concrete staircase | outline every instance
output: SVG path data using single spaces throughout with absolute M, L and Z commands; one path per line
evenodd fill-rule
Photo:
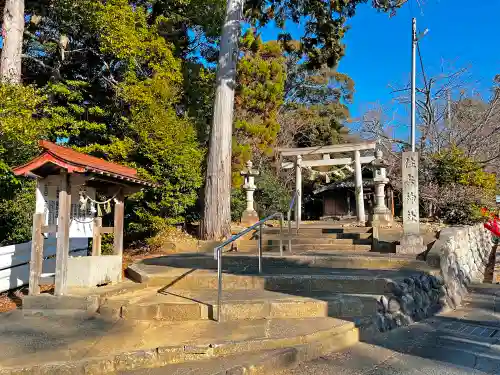
M 358 342 L 360 332 L 373 332 L 373 316 L 379 311 L 381 296 L 390 294 L 390 283 L 435 272 L 424 262 L 411 257 L 370 252 L 371 228 L 345 227 L 321 224 L 322 226 L 304 226 L 298 234 L 292 233 L 293 249 L 280 256 L 277 228 L 265 228 L 265 238 L 267 242 L 262 262 L 263 272 L 259 272 L 255 241 L 243 252 L 240 246 L 237 251 L 225 252 L 223 256 L 222 301 L 220 307 L 223 321 L 217 322 L 217 263 L 212 253 L 182 254 L 145 259 L 130 266 L 127 270 L 128 280 L 122 283 L 89 290 L 71 290 L 72 297 L 86 301 L 91 297 L 97 301 L 98 315 L 83 323 L 76 323 L 80 327 L 89 326 L 87 333 L 97 336 L 101 326 L 114 332 L 112 345 L 103 339 L 97 340 L 93 351 L 73 366 L 85 369 L 85 374 L 119 373 L 124 374 L 183 373 L 204 374 L 265 374 L 294 367 L 300 362 L 316 358 L 330 352 L 342 350 Z M 47 357 L 47 373 L 62 374 L 68 367 Z M 83 351 L 87 343 L 85 338 L 72 351 Z M 15 363 L 24 363 L 24 351 L 20 351 Z M 74 325 L 68 322 L 68 329 Z
M 284 227 L 283 244 L 283 250 L 289 253 L 300 253 L 310 251 L 355 251 L 359 252 L 372 250 L 372 227 L 348 227 L 337 224 L 321 223 L 319 224 L 305 224 L 300 227 L 299 231 L 292 229 L 291 233 L 288 233 L 288 229 Z M 266 227 L 263 231 L 263 251 L 274 251 L 279 252 L 280 229 L 275 227 Z M 250 238 L 239 240 L 235 246 L 235 250 L 241 252 L 254 252 L 257 248 L 257 233 L 253 233 L 255 234 Z M 289 250 L 289 238 L 292 243 L 292 248 Z
M 264 254 L 262 274 L 258 274 L 258 257 L 252 254 L 225 253 L 223 260 L 223 299 L 222 310 L 224 319 L 233 320 L 286 318 L 286 319 L 331 317 L 346 319 L 361 324 L 370 324 L 372 317 L 377 311 L 379 298 L 388 293 L 387 284 L 392 281 L 401 281 L 405 278 L 435 272 L 424 262 L 408 257 L 392 254 L 337 252 L 328 251 L 321 254 L 286 255 L 282 257 L 273 252 Z M 161 257 L 147 260 L 129 267 L 129 275 L 138 282 L 135 291 L 105 298 L 101 306 L 101 313 L 128 319 L 165 320 L 169 321 L 214 319 L 217 306 L 217 264 L 211 255 L 196 254 Z
M 137 283 L 129 283 L 126 288 L 116 286 L 106 287 L 101 291 L 99 313 L 108 319 L 131 321 L 167 322 L 180 327 L 184 326 L 192 335 L 191 345 L 197 346 L 199 341 L 213 348 L 229 346 L 227 350 L 213 351 L 209 353 L 202 349 L 204 355 L 186 357 L 185 354 L 174 355 L 170 361 L 161 365 L 158 373 L 182 374 L 190 371 L 194 374 L 264 374 L 293 367 L 304 360 L 313 359 L 332 351 L 342 350 L 358 342 L 360 332 L 353 322 L 337 319 L 329 301 L 331 290 L 339 279 L 327 272 L 310 274 L 308 279 L 285 272 L 287 258 L 267 257 L 265 264 L 269 273 L 257 275 L 258 266 L 256 256 L 233 254 L 224 257 L 223 291 L 221 309 L 223 322 L 215 322 L 217 307 L 217 279 L 216 264 L 212 254 L 189 254 L 148 259 L 130 266 L 127 273 Z M 224 338 L 210 339 L 210 330 L 218 330 L 219 338 L 223 334 Z M 203 330 L 193 331 L 192 324 L 203 324 Z M 130 374 L 146 374 L 151 373 L 137 370 Z M 283 270 L 276 275 L 278 269 Z

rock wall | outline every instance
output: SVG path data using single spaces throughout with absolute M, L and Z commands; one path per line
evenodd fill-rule
M 492 234 L 482 226 L 482 223 L 474 226 L 445 228 L 440 233 L 439 238 L 435 243 L 427 255 L 426 259 L 428 264 L 439 269 L 445 284 L 451 292 L 465 288 L 471 283 L 478 283 L 483 282 L 485 272 L 489 262 L 491 253 L 494 246 Z M 449 297 L 456 301 L 455 305 L 460 304 L 461 300 L 456 298 L 452 292 Z
M 468 292 L 467 288 L 470 283 L 483 281 L 484 275 L 494 246 L 491 233 L 481 225 L 453 227 L 443 229 L 426 257 L 427 262 L 435 271 L 407 278 L 400 282 L 391 281 L 386 284 L 386 295 L 382 296 L 378 304 L 378 311 L 375 317 L 375 323 L 379 331 L 385 331 L 421 320 L 447 308 L 453 309 L 459 306 Z

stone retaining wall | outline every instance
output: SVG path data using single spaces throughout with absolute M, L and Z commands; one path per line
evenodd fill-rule
M 443 228 L 425 259 L 429 265 L 436 268 L 436 275 L 428 273 L 405 279 L 401 282 L 388 282 L 386 286 L 386 296 L 382 296 L 378 304 L 378 311 L 375 317 L 375 324 L 380 331 L 385 331 L 423 319 L 447 308 L 453 309 L 459 306 L 468 292 L 467 288 L 470 283 L 483 282 L 485 271 L 488 264 L 493 247 L 492 234 L 480 224 L 473 226 Z

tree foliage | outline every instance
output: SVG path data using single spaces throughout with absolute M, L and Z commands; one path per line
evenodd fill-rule
M 278 112 L 284 100 L 284 89 L 286 77 L 285 68 L 285 59 L 280 45 L 274 41 L 263 43 L 260 37 L 256 36 L 254 30 L 250 29 L 243 36 L 240 46 L 242 55 L 238 64 L 237 90 L 235 100 L 235 118 L 233 136 L 233 184 L 237 186 L 241 184 L 241 178 L 239 174 L 247 160 L 253 160 L 272 155 L 273 149 L 280 127 L 278 120 Z
M 38 153 L 37 141 L 44 133 L 47 123 L 44 119 L 37 119 L 36 116 L 44 102 L 45 98 L 35 87 L 3 84 L 0 87 L 0 220 L 0 245 L 21 242 L 29 238 L 31 231 L 32 214 L 34 210 L 34 185 L 32 181 L 22 180 L 15 177 L 10 170 L 10 166 L 24 163 Z
M 33 201 L 33 183 L 13 176 L 9 169 L 26 161 L 38 153 L 38 139 L 48 139 L 100 157 L 137 168 L 141 175 L 159 184 L 133 196 L 127 202 L 127 234 L 139 236 L 149 235 L 169 224 L 185 220 L 195 205 L 202 182 L 204 154 L 210 128 L 219 38 L 226 5 L 225 0 L 25 0 L 24 35 L 22 50 L 22 85 L 0 85 L 0 225 L 5 229 L 0 238 L 1 243 L 28 239 Z M 277 180 L 271 166 L 272 149 L 277 146 L 322 144 L 340 142 L 345 131 L 343 125 L 348 115 L 347 106 L 352 99 L 353 83 L 348 77 L 336 71 L 335 66 L 344 53 L 342 39 L 346 31 L 345 22 L 365 0 L 321 2 L 314 0 L 259 1 L 251 0 L 247 2 L 245 17 L 254 27 L 242 36 L 236 104 L 233 169 L 237 171 L 247 159 L 261 160 L 260 166 Z M 297 43 L 284 33 L 278 41 L 262 42 L 257 31 L 273 20 L 279 27 L 306 19 L 305 31 Z M 275 186 L 259 196 L 266 207 L 277 202 L 271 195 L 285 196 L 277 181 L 266 185 Z M 403 1 L 379 0 L 372 3 L 375 8 L 385 11 L 397 8 Z M 295 130 L 290 124 L 299 124 Z
M 434 178 L 439 186 L 445 186 L 449 184 L 460 184 L 466 186 L 471 186 L 483 189 L 486 196 L 492 197 L 496 191 L 496 176 L 492 173 L 485 172 L 481 164 L 466 156 L 464 151 L 453 145 L 450 149 L 431 155 L 433 166 L 432 170 Z
M 3 164 L 10 166 L 18 164 L 37 153 L 36 139 L 47 138 L 95 155 L 137 168 L 141 176 L 157 183 L 159 187 L 145 190 L 128 199 L 127 212 L 127 234 L 134 236 L 150 235 L 167 224 L 182 221 L 186 212 L 196 201 L 201 182 L 201 166 L 204 152 L 197 141 L 195 124 L 183 108 L 184 62 L 174 51 L 174 44 L 163 35 L 170 20 L 161 13 L 152 18 L 149 5 L 132 5 L 126 0 L 99 1 L 81 0 L 73 1 L 57 0 L 53 6 L 40 9 L 40 18 L 31 19 L 28 26 L 29 37 L 25 41 L 26 58 L 25 81 L 35 86 L 8 87 L 9 90 L 25 90 L 22 105 L 13 105 L 8 101 L 3 101 L 2 138 L 9 145 L 0 147 Z M 33 140 L 34 150 L 18 156 L 25 148 L 18 147 L 17 143 Z M 8 174 L 17 185 L 19 180 Z M 35 132 L 28 137 L 24 133 L 29 131 Z

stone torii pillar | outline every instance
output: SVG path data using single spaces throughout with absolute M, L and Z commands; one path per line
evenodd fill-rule
M 254 224 L 258 222 L 259 218 L 257 213 L 254 208 L 254 193 L 256 189 L 255 181 L 255 177 L 259 175 L 259 171 L 255 169 L 252 169 L 253 164 L 250 160 L 246 162 L 246 169 L 240 172 L 241 175 L 244 176 L 244 183 L 243 188 L 246 192 L 246 202 L 247 206 L 245 211 L 242 214 L 241 223 L 249 226 Z
M 364 197 L 363 187 L 361 163 L 360 150 L 354 151 L 355 173 L 355 191 L 356 203 L 357 215 L 358 221 L 360 225 L 364 225 L 366 220 L 364 202 L 363 195 Z
M 299 228 L 301 220 L 302 198 L 302 156 L 297 154 L 296 161 L 295 169 L 296 175 L 296 199 L 295 218 L 297 229 Z

